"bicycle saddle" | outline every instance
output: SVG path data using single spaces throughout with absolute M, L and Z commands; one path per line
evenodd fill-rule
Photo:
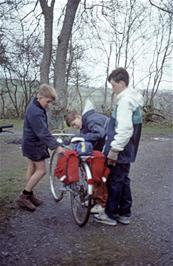
M 86 140 L 82 137 L 74 137 L 71 139 L 71 143 L 80 142 L 84 142 Z

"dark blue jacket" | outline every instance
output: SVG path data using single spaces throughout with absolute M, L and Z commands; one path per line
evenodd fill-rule
M 102 114 L 98 113 L 93 109 L 82 115 L 82 127 L 80 131 L 80 136 L 84 138 L 87 141 L 91 142 L 96 150 L 102 150 L 105 142 L 105 138 L 109 121 L 109 118 L 106 116 Z
M 40 103 L 37 100 L 37 98 L 33 98 L 27 107 L 24 119 L 23 133 L 22 146 L 23 155 L 31 159 L 32 160 L 36 160 L 36 161 L 47 158 L 49 157 L 48 148 L 52 150 L 58 147 L 59 145 L 55 137 L 49 132 L 48 128 L 47 117 L 45 109 L 41 107 Z

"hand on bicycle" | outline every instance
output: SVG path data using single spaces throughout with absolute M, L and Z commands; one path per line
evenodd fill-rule
M 56 151 L 58 154 L 62 154 L 66 151 L 65 150 L 63 147 L 59 146 L 58 146 L 56 150 Z
M 108 165 L 110 165 L 115 166 L 117 161 L 118 156 L 118 152 L 113 150 L 114 149 L 110 149 L 110 150 L 107 157 L 107 161 Z

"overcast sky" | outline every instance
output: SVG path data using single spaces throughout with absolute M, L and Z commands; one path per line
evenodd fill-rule
M 91 44 L 91 39 L 92 37 L 90 32 L 90 28 L 85 25 L 84 35 L 86 35 L 84 40 L 79 39 L 79 43 L 83 43 L 87 51 L 85 54 L 85 60 L 81 61 L 81 66 L 90 78 L 91 80 L 89 85 L 94 86 L 104 86 L 106 74 L 106 69 L 107 63 L 106 56 L 105 52 L 98 49 L 98 40 L 93 39 Z M 148 69 L 150 61 L 152 55 L 152 51 L 151 47 L 153 42 L 151 40 L 150 43 L 144 45 L 148 45 L 148 51 L 151 51 L 146 54 L 141 54 L 139 50 L 139 56 L 138 63 L 134 65 L 135 73 L 135 84 L 139 83 L 137 87 L 139 89 L 144 89 L 146 85 L 146 80 L 139 82 L 142 78 L 148 74 Z M 171 89 L 173 86 L 173 67 L 172 63 L 173 59 L 173 55 L 171 55 L 170 60 L 166 63 L 166 67 L 164 73 L 160 87 L 160 89 Z M 57 42 L 58 33 L 57 24 L 57 19 L 61 13 L 62 9 L 65 5 L 67 1 L 65 0 L 59 0 L 55 2 L 54 25 L 54 35 L 53 35 L 55 45 Z M 106 23 L 104 20 L 100 26 L 101 31 L 100 33 L 101 37 L 107 51 L 109 47 L 109 42 L 106 42 L 110 37 L 107 31 L 106 27 Z M 110 71 L 114 70 L 115 60 L 112 55 L 112 59 L 110 63 Z M 87 0 L 86 2 L 87 4 L 96 3 L 96 2 L 100 3 L 100 0 Z M 22 13 L 22 17 L 23 16 L 28 13 L 29 8 L 25 8 Z M 140 43 L 136 42 L 136 47 L 132 47 L 137 51 Z M 41 34 L 43 31 L 44 27 L 43 18 L 42 21 L 42 28 L 40 28 Z M 37 14 L 41 12 L 39 4 L 36 11 Z M 149 0 L 141 0 L 144 2 L 149 4 Z M 119 16 L 119 21 L 122 18 L 121 13 Z M 159 0 L 155 0 L 155 4 L 159 2 Z M 115 54 L 114 50 L 111 54 Z M 151 27 L 148 24 L 147 27 Z

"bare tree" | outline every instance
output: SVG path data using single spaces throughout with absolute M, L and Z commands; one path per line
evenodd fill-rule
M 7 63 L 6 51 L 6 47 L 4 43 L 3 42 L 4 35 L 2 30 L 1 29 L 0 27 L 0 65 L 2 65 L 6 63 Z
M 150 4 L 158 9 L 162 11 L 170 14 L 173 15 L 173 4 L 172 0 L 169 0 L 165 1 L 165 4 L 162 0 L 160 5 L 154 3 L 154 1 L 149 0 Z
M 142 28 L 144 24 L 146 15 L 145 12 L 145 8 L 142 4 L 135 0 L 129 0 L 120 3 L 115 0 L 105 1 L 101 8 L 94 11 L 92 10 L 91 19 L 89 16 L 88 21 L 91 21 L 91 30 L 93 27 L 91 42 L 92 46 L 95 40 L 96 49 L 101 51 L 101 65 L 104 61 L 105 74 L 102 75 L 105 77 L 104 88 L 104 97 L 103 95 L 104 110 L 108 102 L 112 107 L 114 97 L 109 97 L 110 95 L 107 85 L 107 78 L 111 67 L 115 67 L 122 66 L 131 70 L 132 72 L 132 76 L 134 79 L 133 69 L 134 71 L 134 65 L 136 65 L 145 46 L 144 45 L 143 32 Z
M 88 0 L 67 0 L 62 13 L 52 14 L 55 10 L 55 0 L 17 0 L 15 1 L 2 1 L 1 5 L 0 16 L 4 20 L 3 27 L 0 31 L 0 59 L 2 72 L 7 82 L 7 88 L 1 89 L 1 101 L 6 107 L 5 98 L 7 93 L 15 93 L 16 84 L 19 84 L 23 94 L 23 106 L 26 106 L 33 92 L 30 82 L 34 82 L 40 74 L 40 83 L 44 82 L 48 83 L 53 80 L 58 96 L 58 100 L 52 111 L 53 119 L 50 124 L 54 127 L 63 127 L 63 117 L 67 106 L 69 107 L 72 101 L 71 92 L 71 88 L 75 91 L 74 98 L 82 110 L 83 96 L 87 92 L 83 88 L 88 80 L 86 73 L 91 73 L 90 82 L 101 80 L 104 88 L 100 90 L 104 104 L 111 101 L 111 96 L 108 90 L 107 77 L 111 68 L 122 66 L 126 67 L 131 73 L 132 86 L 136 88 L 139 81 L 138 74 L 142 80 L 148 80 L 148 86 L 145 92 L 148 100 L 147 105 L 152 105 L 164 74 L 165 65 L 169 57 L 171 42 L 168 37 L 168 28 L 171 36 L 171 23 L 161 27 L 162 23 L 161 20 L 155 23 L 157 11 L 150 19 L 149 15 L 153 9 L 157 10 L 154 6 L 156 1 L 150 0 L 151 4 L 147 6 L 143 1 L 131 0 L 119 1 L 115 0 L 87 1 Z M 159 7 L 166 9 L 159 11 L 165 16 L 172 15 L 172 2 L 169 0 L 164 0 Z M 42 47 L 38 35 L 43 31 L 39 31 L 36 27 L 41 27 L 40 20 L 44 15 L 44 44 Z M 57 44 L 53 44 L 53 20 L 58 20 Z M 141 66 L 141 62 L 149 60 L 148 59 L 154 58 L 150 65 Z M 97 97 L 97 83 L 89 88 L 94 90 L 94 97 Z M 17 106 L 20 110 L 15 112 L 21 113 L 20 103 L 17 102 L 12 105 Z M 23 6 L 29 4 L 31 4 L 27 14 Z M 156 46 L 153 50 L 153 40 L 156 40 Z M 152 31 L 154 23 L 158 26 Z M 18 98 L 12 95 L 13 100 L 18 100 Z M 96 66 L 96 72 L 90 70 Z M 33 22 L 32 27 L 30 25 L 31 17 Z M 166 40 L 168 40 L 168 48 L 166 45 Z M 43 15 L 40 14 L 40 6 Z M 160 31 L 156 30 L 160 25 Z M 90 67 L 85 68 L 86 64 Z M 145 77 L 140 74 L 144 73 Z M 158 38 L 154 38 L 157 34 Z M 20 29 L 17 28 L 21 25 Z
M 156 30 L 156 41 L 154 49 L 153 56 L 149 69 L 148 82 L 147 87 L 145 91 L 145 101 L 146 99 L 145 106 L 146 120 L 148 121 L 152 121 L 152 117 L 155 116 L 164 116 L 161 114 L 159 114 L 158 110 L 155 109 L 155 99 L 159 89 L 161 81 L 162 81 L 163 74 L 165 70 L 165 66 L 168 60 L 173 48 L 173 40 L 171 39 L 172 29 L 172 18 L 173 17 L 168 14 L 168 19 L 166 22 L 164 17 L 160 14 L 159 27 L 157 32 Z
M 14 110 L 10 115 L 17 117 L 22 117 L 27 105 L 34 93 L 38 86 L 39 65 L 38 65 L 37 61 L 40 51 L 36 48 L 39 47 L 38 43 L 34 44 L 35 40 L 33 39 L 29 44 L 28 40 L 22 40 L 21 43 L 18 39 L 13 46 L 14 52 L 10 52 L 7 63 L 2 65 L 3 75 L 2 89 L 3 87 L 7 88 L 4 90 L 8 96 L 8 99 L 10 99 L 10 104 L 8 100 L 5 106 L 9 105 L 8 109 Z
M 18 17 L 18 27 L 20 24 L 21 28 L 20 33 L 16 31 L 14 32 L 10 32 L 10 38 L 6 34 L 3 41 L 6 42 L 6 38 L 8 38 L 8 42 L 6 43 L 6 47 L 5 56 L 6 60 L 1 64 L 1 101 L 4 105 L 3 110 L 5 116 L 5 110 L 13 116 L 18 117 L 22 117 L 26 107 L 38 85 L 39 66 L 38 62 L 40 55 L 40 42 L 38 36 L 33 36 L 27 35 L 24 29 L 24 25 L 22 19 Z
M 54 86 L 58 93 L 58 99 L 56 104 L 57 105 L 52 108 L 52 112 L 51 113 L 53 118 L 50 122 L 50 126 L 56 127 L 63 128 L 64 114 L 67 105 L 67 101 L 65 85 L 66 65 L 67 54 L 69 42 L 75 17 L 78 6 L 79 6 L 80 0 L 68 0 L 65 13 L 62 29 L 59 36 L 58 37 L 58 43 L 56 53 L 56 59 L 54 73 Z
M 49 76 L 50 68 L 52 53 L 52 42 L 53 24 L 53 16 L 55 0 L 52 0 L 50 4 L 50 6 L 48 6 L 48 2 L 45 0 L 39 0 L 40 4 L 44 17 L 44 40 L 43 53 L 43 57 L 40 66 L 40 83 L 45 83 L 49 84 Z

